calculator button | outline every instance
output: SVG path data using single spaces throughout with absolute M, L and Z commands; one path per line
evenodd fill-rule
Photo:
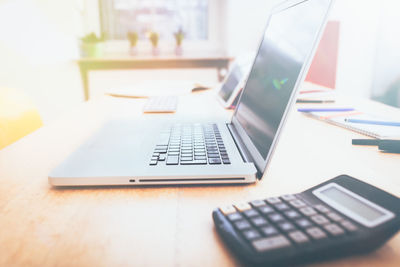
M 263 238 L 252 242 L 252 244 L 256 251 L 260 252 L 264 252 L 270 250 L 286 247 L 290 246 L 291 244 L 289 240 L 283 236 L 281 235 L 280 235 L 275 237 Z
M 315 205 L 314 208 L 323 213 L 331 212 L 330 211 L 330 209 L 324 205 L 320 204 L 319 205 Z
M 276 204 L 275 207 L 277 209 L 281 211 L 286 210 L 290 209 L 289 208 L 289 207 L 287 204 L 283 203 L 278 203 L 280 204 Z
M 295 229 L 293 225 L 294 224 L 292 224 L 288 222 L 284 222 L 279 224 L 278 225 L 278 226 L 282 231 L 287 232 L 291 231 Z
M 313 239 L 317 240 L 322 239 L 327 237 L 327 236 L 321 229 L 316 227 L 313 227 L 306 230 L 306 231 Z
M 249 209 L 251 210 L 247 210 L 242 213 L 247 217 L 252 217 L 257 216 L 260 214 L 254 209 Z
M 227 215 L 227 217 L 230 221 L 234 221 L 238 220 L 243 219 L 242 215 L 240 213 L 236 212 L 234 213 L 230 213 L 232 214 Z
M 356 231 L 358 229 L 357 226 L 356 226 L 352 223 L 349 221 L 342 221 L 341 224 L 341 226 L 345 228 L 347 230 L 351 232 Z
M 277 213 L 273 213 L 269 215 L 268 218 L 273 222 L 278 222 L 284 220 L 283 216 Z
M 286 201 L 296 200 L 297 199 L 294 195 L 290 194 L 286 194 L 286 195 L 281 196 L 282 199 Z
M 245 220 L 241 220 L 239 221 L 238 221 L 234 223 L 236 227 L 240 230 L 242 230 L 246 229 L 251 228 L 251 226 L 249 222 Z
M 305 215 L 307 216 L 311 216 L 317 214 L 317 213 L 313 208 L 309 207 L 303 207 L 305 208 L 301 208 L 300 211 L 301 212 Z
M 332 220 L 336 222 L 339 222 L 343 220 L 343 217 L 338 214 L 333 212 L 328 212 L 330 213 L 326 213 L 327 218 L 328 217 Z
M 300 215 L 297 211 L 293 210 L 288 210 L 290 211 L 286 211 L 284 214 L 290 219 L 295 219 L 300 217 Z
M 238 203 L 240 204 L 235 204 L 235 206 L 239 211 L 243 212 L 243 211 L 251 209 L 251 208 L 250 204 L 246 203 Z
M 289 237 L 294 241 L 297 243 L 304 243 L 309 241 L 309 239 L 303 232 L 299 231 L 296 231 L 289 233 Z
M 267 206 L 263 206 L 259 208 L 259 211 L 263 214 L 269 214 L 275 211 L 273 210 L 275 209 L 270 208 L 272 207 Z
M 227 214 L 235 213 L 236 211 L 236 209 L 231 205 L 223 207 L 221 207 L 220 210 L 224 215 L 229 215 Z
M 251 240 L 253 240 L 261 237 L 260 233 L 256 230 L 252 229 L 248 230 L 242 232 L 246 239 Z
M 303 201 L 299 200 L 294 200 L 289 202 L 293 207 L 298 208 L 305 207 L 306 205 Z
M 250 202 L 252 206 L 253 205 L 255 207 L 265 206 L 263 205 L 267 204 L 262 200 L 255 200 Z
M 328 219 L 322 215 L 314 215 L 316 216 L 312 216 L 311 219 L 313 221 L 317 224 L 321 225 L 326 224 L 331 222 Z
M 331 235 L 338 236 L 344 234 L 344 230 L 342 228 L 335 224 L 329 224 L 324 226 L 325 230 L 327 230 Z
M 265 200 L 271 204 L 274 204 L 281 203 L 281 200 L 277 197 L 270 197 Z
M 268 223 L 266 219 L 262 217 L 258 216 L 260 217 L 255 217 L 251 219 L 251 221 L 255 226 L 259 227 L 265 225 L 269 224 Z
M 278 233 L 277 229 L 276 229 L 272 226 L 268 226 L 261 228 L 261 230 L 265 236 L 269 236 L 276 235 Z
M 312 223 L 308 220 L 304 218 L 302 219 L 296 220 L 295 222 L 299 227 L 303 228 L 307 228 L 312 226 Z

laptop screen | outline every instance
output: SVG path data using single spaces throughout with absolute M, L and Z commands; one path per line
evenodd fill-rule
M 259 154 L 265 162 L 270 152 L 290 102 L 295 89 L 303 73 L 303 67 L 311 54 L 330 5 L 330 0 L 308 0 L 292 4 L 272 13 L 246 84 L 234 116 L 233 120 L 238 122 Z
M 235 64 L 230 71 L 227 78 L 225 80 L 218 94 L 225 102 L 228 101 L 228 100 L 241 80 L 244 74 L 242 70 L 238 64 Z

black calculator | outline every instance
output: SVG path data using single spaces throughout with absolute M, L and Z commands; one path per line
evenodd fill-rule
M 217 231 L 228 246 L 244 263 L 275 266 L 280 265 L 293 265 L 371 251 L 377 248 L 394 235 L 400 229 L 400 199 L 371 185 L 346 175 L 341 175 L 301 193 L 268 198 L 224 207 L 214 210 L 213 217 Z

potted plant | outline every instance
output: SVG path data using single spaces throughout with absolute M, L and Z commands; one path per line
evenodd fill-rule
M 136 55 L 137 53 L 137 44 L 139 37 L 138 33 L 136 32 L 128 32 L 127 35 L 128 41 L 129 39 L 130 47 L 130 54 L 132 55 Z
M 153 47 L 152 51 L 154 56 L 160 55 L 159 54 L 158 44 L 159 38 L 159 34 L 156 32 L 153 31 L 149 33 L 149 39 L 152 44 L 152 49 Z
M 174 35 L 176 42 L 176 46 L 175 51 L 176 55 L 181 55 L 183 54 L 182 43 L 185 35 L 184 34 L 183 30 L 181 28 L 176 32 L 175 31 Z
M 104 42 L 104 34 L 99 37 L 93 32 L 92 32 L 80 38 L 81 43 L 80 44 L 80 48 L 81 56 L 84 57 L 98 57 L 103 55 L 103 47 L 102 43 Z

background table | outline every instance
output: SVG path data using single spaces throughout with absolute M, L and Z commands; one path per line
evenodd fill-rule
M 92 70 L 105 70 L 128 69 L 158 69 L 181 68 L 216 68 L 219 82 L 224 78 L 223 69 L 228 70 L 227 69 L 232 58 L 226 56 L 216 55 L 204 55 L 163 56 L 146 56 L 140 57 L 125 55 L 111 55 L 98 58 L 82 58 L 77 61 L 79 66 L 83 85 L 85 101 L 89 100 L 90 95 L 89 90 L 89 78 L 88 73 Z
M 138 131 L 142 122 L 203 121 L 226 120 L 233 113 L 223 110 L 219 105 L 210 91 L 180 97 L 177 114 L 151 115 L 141 115 L 144 99 L 123 99 L 109 98 L 85 103 L 53 124 L 45 126 L 27 137 L 0 151 L 0 266 L 174 266 L 232 266 L 238 263 L 220 239 L 215 230 L 211 216 L 212 210 L 216 207 L 237 202 L 301 191 L 343 173 L 351 175 L 377 186 L 400 197 L 400 182 L 399 173 L 400 155 L 379 153 L 375 148 L 351 146 L 351 139 L 362 135 L 309 118 L 295 112 L 291 113 L 271 162 L 262 180 L 252 185 L 166 186 L 140 187 L 97 187 L 60 189 L 49 186 L 47 179 L 48 173 L 110 118 L 129 118 L 138 122 Z M 367 255 L 319 263 L 324 266 L 398 266 L 400 259 L 400 235 L 398 234 L 380 249 Z M 365 105 L 394 116 L 400 115 L 398 110 L 366 101 Z

